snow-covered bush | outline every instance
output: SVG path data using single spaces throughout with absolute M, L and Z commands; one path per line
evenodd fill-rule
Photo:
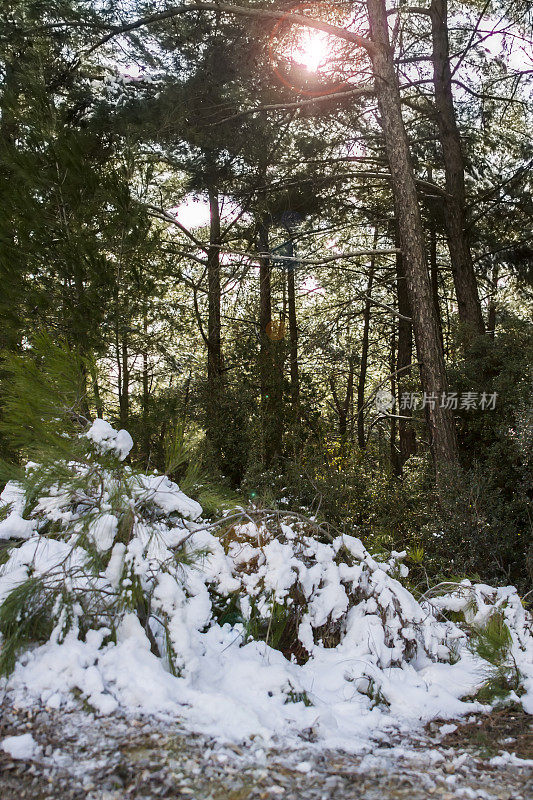
M 399 552 L 381 564 L 352 535 L 331 536 L 328 527 L 291 513 L 241 509 L 211 524 L 202 519 L 202 508 L 165 475 L 137 473 L 124 462 L 132 445 L 129 435 L 98 419 L 73 442 L 77 457 L 41 466 L 30 462 L 20 480 L 8 483 L 1 496 L 3 507 L 0 538 L 7 545 L 0 570 L 0 663 L 19 702 L 35 697 L 50 705 L 60 705 L 79 692 L 101 713 L 110 713 L 119 704 L 150 710 L 179 711 L 200 727 L 234 736 L 311 731 L 337 745 L 365 726 L 381 725 L 380 718 L 427 720 L 439 715 L 456 716 L 482 706 L 459 698 L 473 696 L 485 684 L 493 652 L 482 647 L 485 624 L 499 618 L 499 638 L 490 634 L 503 662 L 512 663 L 516 682 L 507 689 L 524 692 L 524 706 L 530 707 L 533 684 L 531 621 L 513 588 L 494 589 L 465 582 L 444 587 L 418 600 L 401 583 L 407 572 Z
M 227 549 L 241 582 L 240 606 L 251 630 L 302 662 L 322 648 L 333 648 L 351 641 L 368 648 L 368 655 L 380 670 L 425 656 L 437 660 L 448 661 L 459 633 L 455 627 L 429 617 L 397 578 L 407 575 L 407 569 L 401 562 L 406 553 L 394 553 L 387 563 L 378 563 L 355 537 L 343 535 L 327 541 L 325 531 L 311 521 L 302 521 L 289 514 L 259 515 L 257 521 L 233 526 L 226 535 Z
M 96 419 L 77 444 L 78 461 L 56 462 L 45 467 L 29 462 L 23 482 L 9 482 L 3 492 L 4 518 L 0 525 L 0 540 L 9 541 L 9 555 L 0 592 L 0 629 L 5 639 L 0 655 L 0 665 L 4 671 L 12 668 L 18 647 L 29 641 L 50 636 L 61 642 L 73 628 L 83 636 L 88 629 L 102 629 L 107 637 L 115 639 L 117 626 L 130 610 L 137 615 L 150 640 L 153 651 L 161 655 L 167 642 L 151 630 L 152 594 L 158 579 L 198 556 L 186 546 L 190 533 L 186 523 L 200 516 L 202 507 L 185 495 L 164 475 L 141 475 L 123 464 L 133 444 L 127 430 L 116 431 L 104 420 Z M 166 628 L 166 615 L 160 613 L 161 627 Z

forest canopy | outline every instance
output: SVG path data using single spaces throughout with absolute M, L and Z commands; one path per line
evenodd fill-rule
M 530 589 L 533 566 L 531 501 L 533 496 L 532 325 L 533 10 L 528 0 L 432 0 L 418 8 L 386 0 L 186 2 L 127 0 L 3 0 L 0 4 L 0 239 L 1 451 L 6 478 L 37 452 L 42 463 L 57 457 L 64 429 L 55 430 L 57 403 L 80 432 L 102 418 L 129 432 L 135 443 L 127 462 L 144 473 L 162 471 L 213 512 L 231 504 L 304 513 L 360 538 L 371 553 L 385 557 L 405 549 L 414 587 L 423 591 L 439 579 L 476 579 Z

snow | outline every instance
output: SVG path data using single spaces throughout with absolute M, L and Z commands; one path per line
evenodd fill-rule
M 165 476 L 157 475 L 151 476 L 141 476 L 139 479 L 139 493 L 150 499 L 163 511 L 168 515 L 176 513 L 188 519 L 195 520 L 201 515 L 202 511 L 200 504 L 188 497 L 181 491 L 177 485 Z
M 101 453 L 112 452 L 122 461 L 127 457 L 133 446 L 133 441 L 129 433 L 124 429 L 117 431 L 105 420 L 98 418 L 92 423 L 90 430 L 84 435 L 100 450 Z
M 100 552 L 107 551 L 112 547 L 118 528 L 118 520 L 116 516 L 107 512 L 89 524 L 89 534 Z
M 35 532 L 35 522 L 31 520 L 27 520 L 22 517 L 25 503 L 25 499 L 24 494 L 19 486 L 11 482 L 12 483 L 8 483 L 0 495 L 0 507 L 4 506 L 8 506 L 10 510 L 9 516 L 0 522 L 0 540 L 19 539 L 27 539 Z
M 39 748 L 33 737 L 30 733 L 20 735 L 5 737 L 1 743 L 2 750 L 15 759 L 30 759 L 38 752 Z
M 442 736 L 445 736 L 457 730 L 457 725 L 451 724 L 445 724 L 439 727 L 439 731 Z
M 33 521 L 23 519 L 18 513 L 13 513 L 6 519 L 0 522 L 0 540 L 19 539 L 27 539 L 34 533 L 35 525 Z
M 505 766 L 510 764 L 525 767 L 529 766 L 529 767 L 533 766 L 533 759 L 525 759 L 517 757 L 514 753 L 503 751 L 501 754 L 490 759 L 489 764 L 493 766 Z
M 70 708 L 79 693 L 101 716 L 122 709 L 182 719 L 190 729 L 237 743 L 254 738 L 270 744 L 281 741 L 296 744 L 309 736 L 327 747 L 359 751 L 372 739 L 389 736 L 391 731 L 411 731 L 433 719 L 457 720 L 485 707 L 462 698 L 474 696 L 486 679 L 488 665 L 469 649 L 466 632 L 440 614 L 441 609 L 462 609 L 470 624 L 483 624 L 495 610 L 503 615 L 512 637 L 511 656 L 523 679 L 522 703 L 527 711 L 533 711 L 533 641 L 530 618 L 513 587 L 495 588 L 466 581 L 448 587 L 448 593 L 419 602 L 395 576 L 405 577 L 404 553 L 395 553 L 384 564 L 375 560 L 355 536 L 340 536 L 332 542 L 320 542 L 303 523 L 287 515 L 281 526 L 245 518 L 219 539 L 201 518 L 202 508 L 165 475 L 135 475 L 125 466 L 121 486 L 127 496 L 122 511 L 112 505 L 116 478 L 105 472 L 91 502 L 53 486 L 33 506 L 30 535 L 19 543 L 0 572 L 0 602 L 31 575 L 75 593 L 72 608 L 59 611 L 51 639 L 20 654 L 12 675 L 0 683 L 20 708 L 40 702 L 53 708 Z M 295 650 L 307 656 L 299 661 L 275 649 L 273 616 L 285 608 L 298 622 L 291 634 Z M 113 449 L 120 459 L 125 452 L 118 433 L 101 420 L 95 421 L 90 438 L 103 455 Z M 150 639 L 133 610 L 132 585 L 135 580 L 151 599 Z M 77 627 L 88 595 L 98 599 L 101 620 L 82 636 Z M 5 523 L 16 525 L 25 507 L 19 487 L 9 483 L 2 496 L 12 510 Z M 91 573 L 87 540 L 105 560 L 98 574 Z M 119 517 L 129 513 L 128 536 L 124 538 Z M 54 535 L 38 533 L 50 519 L 55 521 Z M 248 631 L 262 628 L 266 642 L 252 639 Z M 234 609 L 233 622 L 223 621 L 225 608 Z M 440 726 L 443 735 L 456 729 L 452 723 Z M 152 653 L 154 640 L 163 656 Z

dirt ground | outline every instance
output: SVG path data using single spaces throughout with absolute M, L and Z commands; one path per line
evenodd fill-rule
M 533 800 L 533 718 L 514 706 L 471 720 L 451 731 L 453 724 L 432 723 L 425 731 L 406 740 L 396 734 L 389 741 L 365 744 L 358 755 L 323 750 L 304 741 L 301 748 L 283 750 L 253 742 L 240 746 L 221 743 L 186 731 L 174 722 L 127 716 L 97 717 L 83 710 L 55 711 L 49 709 L 17 710 L 5 702 L 1 707 L 0 738 L 30 732 L 41 749 L 32 760 L 14 760 L 0 748 L 0 800 L 82 800 L 106 800 L 172 798 L 187 798 L 191 800 L 330 800 L 424 800 L 431 797 L 440 800 Z
M 475 722 L 463 724 L 455 731 L 445 736 L 442 741 L 443 745 L 455 748 L 460 747 L 471 750 L 479 756 L 488 759 L 498 755 L 501 750 L 513 751 L 518 758 L 529 760 L 533 759 L 533 717 L 526 714 L 520 706 L 513 705 L 494 711 L 489 715 L 477 717 Z

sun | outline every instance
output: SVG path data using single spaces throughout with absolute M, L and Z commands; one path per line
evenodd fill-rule
M 291 53 L 292 60 L 297 64 L 304 67 L 309 71 L 315 73 L 324 68 L 332 54 L 331 51 L 331 37 L 326 33 L 319 31 L 304 31 L 296 42 L 294 48 Z
M 300 94 L 313 97 L 318 97 L 337 92 L 354 81 L 360 70 L 361 55 L 353 43 L 331 33 L 293 22 L 291 18 L 298 15 L 350 30 L 359 22 L 355 19 L 347 17 L 343 8 L 332 4 L 327 0 L 308 0 L 291 8 L 273 27 L 268 46 L 270 59 L 275 74 L 279 81 L 292 90 Z

